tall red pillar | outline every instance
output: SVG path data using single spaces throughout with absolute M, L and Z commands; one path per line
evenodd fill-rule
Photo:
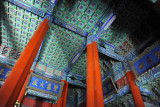
M 98 52 L 97 43 L 95 42 L 92 43 L 87 45 L 87 107 L 104 107 L 103 94 L 102 85 L 101 74 L 100 69 L 99 56 Z
M 59 99 L 56 105 L 56 107 L 66 107 L 67 94 L 68 90 L 68 82 L 65 80 L 61 80 L 61 82 L 64 82 L 64 87 L 63 88 L 62 95 Z M 52 105 L 52 107 L 55 107 L 55 105 Z
M 90 44 L 88 45 L 87 46 L 87 107 L 95 107 L 95 101 L 96 103 L 95 98 L 95 94 L 94 79 L 94 73 L 93 58 L 93 46 L 94 45 Z
M 16 105 L 17 104 L 19 104 L 20 105 L 25 95 L 26 91 L 25 87 L 28 81 L 29 77 L 32 71 L 33 72 L 35 71 L 31 70 L 30 70 L 29 74 L 28 74 L 26 79 L 24 83 L 20 93 L 17 99 Z
M 35 32 L 33 36 L 27 45 L 17 62 L 11 72 L 9 76 L 8 77 L 0 90 L 0 107 L 13 107 L 15 103 L 23 85 L 30 69 L 33 62 L 35 58 L 41 44 L 49 27 L 48 22 L 50 21 L 47 19 L 45 19 L 39 26 Z
M 136 107 L 145 107 L 141 94 L 139 89 L 136 85 L 134 81 L 135 80 L 135 76 L 133 72 L 134 71 L 130 71 L 126 73 L 126 74 L 130 88 L 132 94 Z

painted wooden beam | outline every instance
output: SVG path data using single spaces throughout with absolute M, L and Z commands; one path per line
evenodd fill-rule
M 125 59 L 123 57 L 115 53 L 114 51 L 108 50 L 104 48 L 99 45 L 97 46 L 99 51 L 99 52 L 108 56 L 119 61 L 123 61 Z
M 107 48 L 113 51 L 115 50 L 115 46 L 112 44 L 100 38 L 100 40 L 99 38 L 100 44 L 101 46 L 105 46 L 106 47 L 107 45 Z
M 94 35 L 88 35 L 87 40 L 87 44 L 89 44 L 93 42 L 93 41 L 97 42 L 101 37 L 102 35 L 110 26 L 115 20 L 116 19 L 116 15 L 112 12 L 110 12 L 106 18 L 106 20 L 101 27 L 98 32 Z
M 68 65 L 64 70 L 66 72 L 68 72 L 70 67 L 76 62 L 81 55 L 84 50 L 86 49 L 87 45 L 87 40 L 85 38 L 85 42 L 84 40 L 81 46 L 80 46 L 78 50 L 75 54 L 70 61 Z
M 65 27 L 65 28 L 70 30 L 85 37 L 88 35 L 88 32 L 81 29 L 66 22 L 61 19 L 60 19 L 56 17 L 54 19 L 54 23 L 55 23 L 63 27 Z

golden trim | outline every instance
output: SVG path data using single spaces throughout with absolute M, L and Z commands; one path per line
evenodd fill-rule
M 17 99 L 15 106 L 13 107 L 20 107 L 20 104 L 18 100 Z
M 13 67 L 9 65 L 0 63 L 0 66 L 7 68 L 12 69 Z
M 25 93 L 25 97 L 27 94 L 27 90 Z

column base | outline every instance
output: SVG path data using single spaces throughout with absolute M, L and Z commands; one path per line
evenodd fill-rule
M 16 107 L 20 107 L 20 104 L 18 100 L 17 100 L 15 105 L 13 106 Z

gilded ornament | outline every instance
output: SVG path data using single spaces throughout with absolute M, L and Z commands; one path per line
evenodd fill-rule
M 157 56 L 159 60 L 160 56 L 160 51 L 156 51 L 158 52 L 155 52 L 155 56 Z
M 47 89 L 47 90 L 51 90 L 51 83 L 49 83 Z
M 142 61 L 139 65 L 139 66 L 142 70 L 144 67 L 144 63 Z
M 1 69 L 0 71 L 0 75 L 4 75 L 4 69 Z
M 149 57 L 147 57 L 147 63 L 150 64 L 152 63 L 152 59 Z
M 32 84 L 36 86 L 37 86 L 38 79 L 35 80 L 35 82 L 34 80 Z
M 42 83 L 44 82 L 40 83 L 40 87 L 44 88 L 44 83 Z
M 8 71 L 5 76 L 6 79 L 9 75 L 11 71 Z
M 56 91 L 57 91 L 58 86 L 56 85 L 55 84 L 53 90 Z

